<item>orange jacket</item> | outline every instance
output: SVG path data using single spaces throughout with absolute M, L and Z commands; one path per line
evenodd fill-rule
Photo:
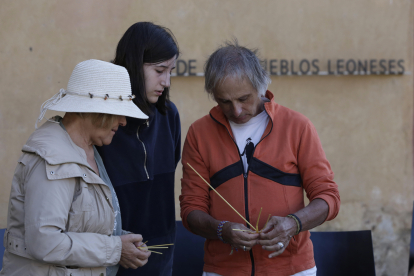
M 183 225 L 190 231 L 186 218 L 192 210 L 200 210 L 220 221 L 224 220 L 246 224 L 235 212 L 188 167 L 187 162 L 191 165 L 241 214 L 252 224 L 256 225 L 261 206 L 263 210 L 259 222 L 259 229 L 263 228 L 269 214 L 273 216 L 285 216 L 304 208 L 303 189 L 310 201 L 319 198 L 325 200 L 329 207 L 328 220 L 335 218 L 339 211 L 340 201 L 337 184 L 333 181 L 334 175 L 326 158 L 316 131 L 309 119 L 299 113 L 273 102 L 273 94 L 267 91 L 265 96 L 271 101 L 264 104 L 270 120 L 260 142 L 256 146 L 249 167 L 248 173 L 244 174 L 240 155 L 228 121 L 219 106 L 214 107 L 208 115 L 196 121 L 190 126 L 183 149 L 182 160 L 183 166 L 182 193 L 180 200 Z M 217 239 L 205 241 L 204 271 L 213 272 L 222 275 L 291 275 L 315 266 L 312 244 L 309 231 L 304 231 L 293 237 L 283 254 L 271 259 L 267 258 L 270 252 L 262 249 L 260 245 L 255 245 L 250 252 L 237 251 L 230 255 L 231 246 Z

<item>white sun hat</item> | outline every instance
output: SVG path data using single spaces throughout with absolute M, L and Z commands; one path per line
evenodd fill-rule
M 136 97 L 132 94 L 129 74 L 125 68 L 108 62 L 91 59 L 77 64 L 73 71 L 68 83 L 67 90 L 62 89 L 50 99 L 41 105 L 41 113 L 35 124 L 36 129 L 38 123 L 42 120 L 47 110 L 67 112 L 96 113 L 102 113 L 125 116 L 143 119 L 147 119 L 149 117 L 141 111 L 132 100 Z

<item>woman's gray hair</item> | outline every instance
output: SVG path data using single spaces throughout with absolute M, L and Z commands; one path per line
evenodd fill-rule
M 234 77 L 240 79 L 247 78 L 260 95 L 264 95 L 267 89 L 268 85 L 271 81 L 268 72 L 261 66 L 259 58 L 256 56 L 257 50 L 255 49 L 252 50 L 245 47 L 239 46 L 237 40 L 233 42 L 226 41 L 224 46 L 219 47 L 207 60 L 204 67 L 205 75 L 205 89 L 211 96 L 216 88 L 228 77 Z

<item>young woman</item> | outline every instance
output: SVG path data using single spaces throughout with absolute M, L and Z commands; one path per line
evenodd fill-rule
M 135 96 L 134 103 L 150 118 L 146 120 L 127 117 L 127 126 L 119 128 L 117 134 L 110 145 L 98 148 L 117 194 L 120 204 L 123 229 L 143 235 L 150 245 L 175 243 L 175 235 L 174 177 L 176 166 L 180 159 L 181 132 L 179 115 L 176 107 L 169 99 L 170 76 L 179 54 L 179 49 L 172 33 L 167 29 L 149 22 L 140 22 L 133 25 L 128 29 L 119 42 L 113 63 L 125 67 L 130 75 L 132 92 Z M 153 254 L 147 265 L 136 270 L 120 268 L 118 275 L 171 275 L 174 247 L 163 250 L 163 254 Z

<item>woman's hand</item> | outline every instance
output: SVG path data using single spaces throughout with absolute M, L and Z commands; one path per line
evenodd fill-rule
M 138 234 L 128 234 L 121 236 L 122 245 L 121 258 L 119 264 L 125 268 L 131 268 L 135 269 L 142 266 L 146 264 L 151 253 L 145 250 L 139 250 L 135 244 L 142 245 L 142 236 Z
M 223 227 L 222 234 L 223 239 L 234 247 L 243 249 L 245 251 L 249 251 L 253 246 L 257 244 L 259 235 L 252 230 L 246 227 L 242 224 L 231 222 L 226 222 Z M 245 231 L 237 231 L 239 230 L 247 230 Z
M 269 221 L 266 226 L 262 231 L 259 236 L 258 244 L 262 245 L 262 248 L 269 251 L 275 251 L 269 255 L 269 258 L 272 258 L 282 254 L 288 245 L 292 237 L 296 232 L 297 227 L 296 222 L 292 219 L 287 217 L 283 217 L 273 216 Z

